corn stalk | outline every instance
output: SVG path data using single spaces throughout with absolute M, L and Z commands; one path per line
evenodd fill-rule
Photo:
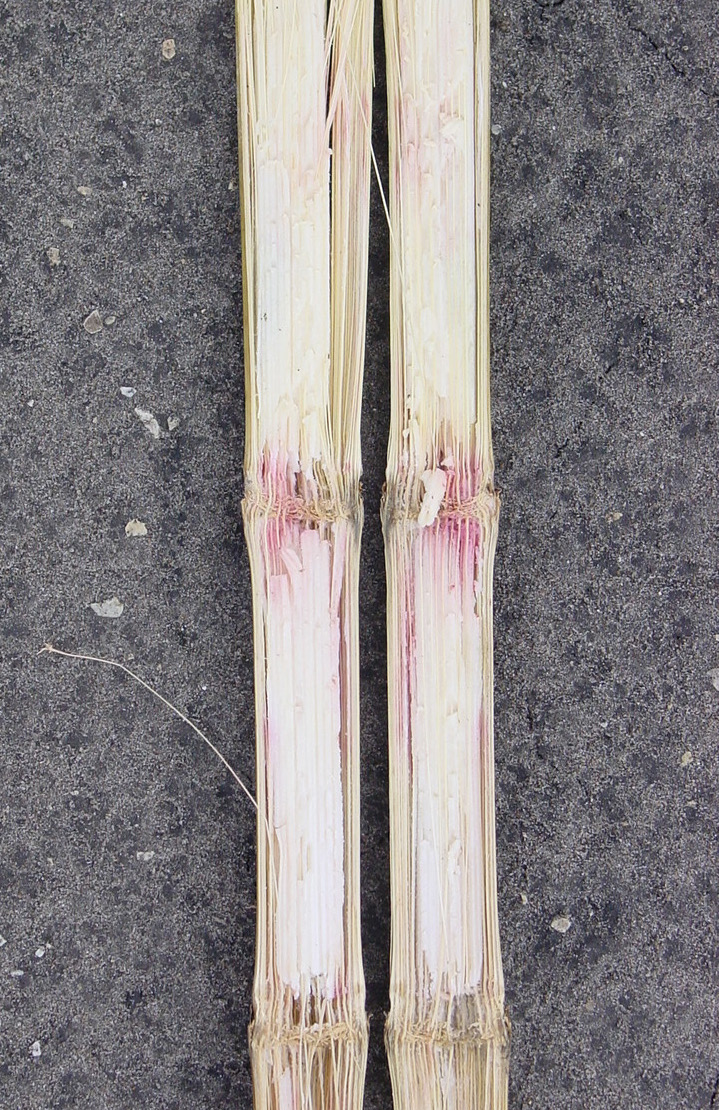
M 509 1025 L 505 1017 L 496 892 L 493 750 L 492 577 L 499 504 L 494 488 L 489 399 L 488 262 L 489 202 L 489 0 L 384 0 L 389 113 L 391 258 L 391 426 L 383 516 L 388 583 L 391 878 L 392 921 L 390 1011 L 385 1034 L 397 1110 L 502 1110 L 507 1104 Z
M 364 350 L 368 238 L 373 9 L 363 0 L 303 0 L 302 4 L 239 0 L 236 9 L 247 424 L 243 513 L 253 581 L 257 739 L 258 865 L 257 947 L 250 1043 L 256 1110 L 360 1110 L 368 1043 L 359 923 L 358 670 L 358 566 L 361 524 L 359 427 Z

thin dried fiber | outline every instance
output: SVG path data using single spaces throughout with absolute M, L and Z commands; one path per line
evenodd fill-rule
M 384 0 L 389 113 L 391 257 L 391 427 L 383 517 L 388 583 L 391 878 L 392 925 L 390 999 L 386 1038 L 396 1110 L 504 1110 L 507 1104 L 509 1024 L 505 1016 L 496 891 L 493 748 L 492 581 L 499 503 L 494 491 L 489 399 L 488 269 L 489 188 L 489 0 Z
M 253 583 L 257 736 L 258 867 L 257 947 L 250 1045 L 256 1110 L 360 1110 L 368 1048 L 359 918 L 359 834 L 358 567 L 361 524 L 359 427 L 365 330 L 369 201 L 372 58 L 372 6 L 365 0 L 303 0 L 302 4 L 277 4 L 269 0 L 237 0 L 238 114 L 242 203 L 244 319 L 247 423 L 244 516 Z

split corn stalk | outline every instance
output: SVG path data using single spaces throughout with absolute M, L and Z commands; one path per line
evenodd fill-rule
M 361 525 L 359 429 L 365 330 L 369 198 L 372 59 L 372 7 L 367 0 L 305 0 L 300 4 L 258 0 L 238 0 L 236 7 L 246 391 L 246 435 L 244 519 L 253 584 L 257 740 L 258 866 L 257 946 L 250 1045 L 256 1110 L 360 1110 L 366 1062 L 367 1030 L 359 922 L 358 661 L 358 567 Z
M 388 583 L 391 879 L 392 922 L 390 1000 L 386 1038 L 396 1110 L 503 1110 L 507 1104 L 509 1025 L 505 1016 L 496 891 L 493 750 L 492 581 L 499 503 L 494 489 L 489 396 L 488 266 L 489 200 L 489 0 L 384 0 L 389 114 L 391 259 L 391 426 L 383 517 Z

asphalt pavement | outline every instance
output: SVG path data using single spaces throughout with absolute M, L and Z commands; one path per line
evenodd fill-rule
M 43 644 L 120 659 L 188 713 L 250 783 L 255 770 L 250 577 L 240 518 L 244 415 L 233 15 L 231 0 L 5 0 L 0 6 L 0 1105 L 6 1110 L 229 1110 L 252 1105 L 247 1041 L 254 946 L 254 812 L 217 760 L 182 722 L 117 670 L 38 654 Z M 718 971 L 719 616 L 717 554 L 719 371 L 719 33 L 713 0 L 500 0 L 492 6 L 492 386 L 497 481 L 503 501 L 495 579 L 496 763 L 500 920 L 513 1039 L 510 1094 L 512 1110 L 710 1110 L 719 1108 Z M 389 417 L 388 234 L 374 188 L 363 430 L 365 519 L 361 594 L 363 934 L 371 1040 L 365 1107 L 392 1105 L 381 1034 L 388 1001 L 389 922 L 384 573 L 379 511 Z M 381 172 L 386 175 L 385 89 L 379 25 L 374 137 Z M 125 534 L 130 520 L 142 522 L 147 534 Z

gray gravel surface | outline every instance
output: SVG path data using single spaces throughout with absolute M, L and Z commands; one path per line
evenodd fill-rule
M 249 570 L 241 528 L 243 397 L 232 7 L 229 0 L 7 0 L 0 2 L 0 935 L 0 1105 L 8 1110 L 221 1110 L 252 1105 L 246 1029 L 250 1014 L 255 899 L 253 812 L 211 753 L 158 703 L 115 671 L 36 655 L 43 643 L 112 656 L 134 667 L 197 720 L 250 782 L 254 772 Z M 717 594 L 719 102 L 719 38 L 714 0 L 505 1 L 493 4 L 493 384 L 496 461 L 503 508 L 496 574 L 497 795 L 500 904 L 507 990 L 514 1030 L 510 1100 L 514 1110 L 707 1110 L 719 1106 L 717 793 L 719 618 Z M 381 1032 L 388 1001 L 388 849 L 383 556 L 378 513 L 388 421 L 387 233 L 375 194 L 363 435 L 366 511 L 362 589 L 363 927 L 372 1035 L 366 1107 L 391 1106 Z M 375 142 L 386 173 L 384 88 L 379 27 Z M 124 607 L 118 618 L 98 617 L 90 605 L 117 597 Z M 147 536 L 125 536 L 131 518 L 146 523 Z M 157 418 L 157 437 L 135 407 Z

